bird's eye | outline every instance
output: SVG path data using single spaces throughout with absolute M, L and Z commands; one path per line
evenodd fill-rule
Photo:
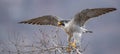
M 65 24 L 63 23 L 60 25 L 65 26 Z

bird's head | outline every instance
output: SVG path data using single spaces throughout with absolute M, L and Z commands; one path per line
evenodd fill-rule
M 57 23 L 59 25 L 57 26 L 63 27 L 67 26 L 65 25 L 70 21 L 68 20 L 62 20 Z

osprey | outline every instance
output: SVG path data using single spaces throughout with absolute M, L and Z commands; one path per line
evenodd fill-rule
M 76 43 L 80 43 L 81 38 L 80 40 L 82 34 L 85 33 L 90 32 L 88 33 L 92 33 L 92 31 L 87 30 L 84 26 L 86 22 L 87 21 L 89 21 L 87 20 L 101 15 L 104 14 L 111 12 L 116 10 L 116 8 L 95 8 L 93 9 L 85 9 L 75 15 L 74 18 L 73 18 L 70 20 L 58 20 L 58 18 L 56 16 L 48 15 L 43 16 L 36 18 L 24 21 L 18 22 L 20 23 L 31 24 L 35 25 L 33 24 L 40 25 L 50 25 L 62 28 L 68 35 L 69 37 L 68 38 L 69 46 L 76 48 L 74 47 L 76 47 Z M 72 36 L 74 40 L 73 42 L 72 40 Z

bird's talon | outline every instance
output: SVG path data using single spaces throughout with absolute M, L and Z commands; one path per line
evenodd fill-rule
M 70 42 L 69 44 L 72 48 L 76 48 L 76 42 Z

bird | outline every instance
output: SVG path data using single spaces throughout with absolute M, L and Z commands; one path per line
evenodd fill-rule
M 80 39 L 82 34 L 85 33 L 92 33 L 92 31 L 87 30 L 85 27 L 86 22 L 90 19 L 95 18 L 99 16 L 113 11 L 118 10 L 115 8 L 111 8 L 107 7 L 109 8 L 95 8 L 87 9 L 89 8 L 85 9 L 84 9 L 80 12 L 79 12 L 76 14 L 75 15 L 72 19 L 68 20 L 58 20 L 60 19 L 56 16 L 50 15 L 46 15 L 39 17 L 23 21 L 19 22 L 20 23 L 29 24 L 36 25 L 34 24 L 39 25 L 46 25 L 55 26 L 61 28 L 68 34 L 68 38 L 69 46 L 71 46 L 75 48 L 76 48 L 76 44 L 78 41 L 79 43 L 81 39 Z M 74 39 L 74 41 L 71 40 Z

